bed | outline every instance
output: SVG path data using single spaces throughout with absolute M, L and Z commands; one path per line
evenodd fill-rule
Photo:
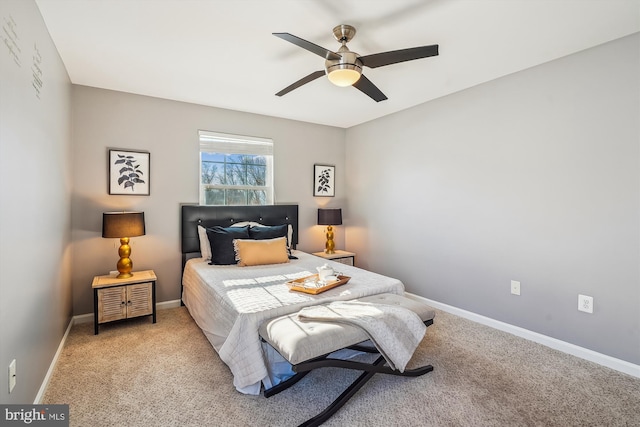
M 211 344 L 232 372 L 236 389 L 244 394 L 260 394 L 262 384 L 268 389 L 288 376 L 286 361 L 276 352 L 270 350 L 269 345 L 260 340 L 259 327 L 266 320 L 297 312 L 305 307 L 333 301 L 342 301 L 379 294 L 404 294 L 404 285 L 398 280 L 350 266 L 322 259 L 295 249 L 298 241 L 298 205 L 246 206 L 212 206 L 182 205 L 181 210 L 181 238 L 183 271 L 182 286 L 182 301 Z M 291 258 L 288 262 L 241 267 L 237 265 L 211 265 L 203 259 L 198 228 L 242 226 L 248 222 L 268 226 L 279 226 L 285 224 L 290 227 L 287 237 Z M 316 295 L 290 291 L 285 282 L 314 274 L 317 267 L 329 263 L 335 270 L 352 278 L 346 284 Z

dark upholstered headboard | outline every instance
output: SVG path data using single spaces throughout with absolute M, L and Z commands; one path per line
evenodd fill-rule
M 181 248 L 183 263 L 183 269 L 187 259 L 197 256 L 200 252 L 200 247 L 197 226 L 201 225 L 205 227 L 217 225 L 227 227 L 235 223 L 245 221 L 252 221 L 267 225 L 291 224 L 293 228 L 293 233 L 291 245 L 294 249 L 298 242 L 298 205 L 274 205 L 252 206 L 212 206 L 190 205 L 181 205 Z

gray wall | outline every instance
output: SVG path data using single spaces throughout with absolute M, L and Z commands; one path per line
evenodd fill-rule
M 34 2 L 1 0 L 0 5 L 0 25 L 9 31 L 7 21 L 14 20 L 19 50 L 14 48 L 19 64 L 15 61 L 5 43 L 5 32 L 0 50 L 0 288 L 0 403 L 33 403 L 39 388 L 71 318 L 70 257 L 70 143 L 70 84 L 67 74 Z M 39 99 L 33 84 L 33 59 L 36 47 L 41 58 L 42 84 Z M 17 384 L 12 393 L 8 395 L 8 365 L 14 358 L 17 362 Z
M 180 298 L 179 204 L 198 202 L 198 129 L 274 138 L 276 150 L 276 202 L 300 204 L 301 250 L 319 251 L 324 245 L 323 229 L 315 224 L 317 206 L 343 207 L 345 226 L 336 228 L 337 246 L 358 252 L 358 265 L 401 278 L 411 292 L 628 361 L 640 364 L 640 107 L 639 66 L 640 36 L 635 35 L 347 130 L 79 86 L 72 86 L 33 1 L 1 0 L 2 24 L 10 17 L 16 22 L 21 50 L 18 67 L 4 45 L 0 57 L 0 268 L 0 403 L 32 403 L 72 315 L 92 312 L 91 278 L 115 268 L 118 242 L 100 237 L 101 213 L 109 209 L 145 210 L 148 235 L 132 239 L 135 269 L 154 268 L 158 274 L 158 301 Z M 151 152 L 151 196 L 110 196 L 107 192 L 107 148 L 142 150 Z M 336 198 L 312 198 L 312 164 L 336 164 Z M 33 45 L 42 56 L 43 85 L 38 99 L 33 84 Z M 595 312 L 591 316 L 576 310 L 578 292 L 595 297 Z M 18 360 L 18 385 L 9 396 L 7 368 L 12 359 Z M 522 281 L 522 296 L 508 294 L 511 279 Z
M 347 248 L 357 252 L 360 265 L 400 278 L 412 293 L 524 328 L 636 364 L 640 363 L 640 63 L 640 34 L 634 35 L 478 86 L 347 130 L 347 165 L 348 207 L 352 225 L 347 231 Z M 594 314 L 577 312 L 577 294 L 594 296 Z M 510 280 L 521 280 L 521 296 L 510 295 Z
M 180 299 L 181 262 L 179 238 L 179 204 L 184 203 L 198 203 L 199 144 L 198 129 L 227 133 L 273 138 L 274 142 L 276 203 L 299 203 L 300 227 L 300 249 L 310 252 L 322 250 L 324 246 L 323 227 L 316 225 L 317 208 L 321 206 L 342 207 L 345 198 L 344 163 L 345 156 L 344 129 L 293 121 L 81 86 L 73 86 L 72 96 L 73 114 L 73 196 L 72 205 L 73 308 L 76 315 L 93 312 L 91 282 L 94 275 L 105 274 L 115 269 L 119 240 L 101 238 L 102 212 L 113 210 L 141 210 L 145 212 L 147 235 L 131 239 L 134 269 L 154 269 L 158 277 L 157 298 L 159 302 Z M 108 196 L 107 183 L 107 156 L 109 148 L 149 151 L 151 161 L 151 196 Z M 336 165 L 336 196 L 332 198 L 313 198 L 312 188 L 314 163 Z M 336 246 L 344 247 L 344 233 L 336 230 Z

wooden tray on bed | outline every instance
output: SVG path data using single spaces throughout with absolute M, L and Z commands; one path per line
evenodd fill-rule
M 347 283 L 351 277 L 342 275 L 338 275 L 337 278 L 338 280 L 317 286 L 308 286 L 305 282 L 315 279 L 317 284 L 319 279 L 318 273 L 313 275 L 297 279 L 286 282 L 286 285 L 289 286 L 290 290 L 300 292 L 311 294 L 317 294 Z

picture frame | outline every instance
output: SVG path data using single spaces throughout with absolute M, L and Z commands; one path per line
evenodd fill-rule
M 313 194 L 316 197 L 335 197 L 335 166 L 331 165 L 314 164 Z
M 110 195 L 139 195 L 146 196 L 150 195 L 150 153 L 136 151 L 109 149 L 108 175 L 109 187 L 108 191 Z

